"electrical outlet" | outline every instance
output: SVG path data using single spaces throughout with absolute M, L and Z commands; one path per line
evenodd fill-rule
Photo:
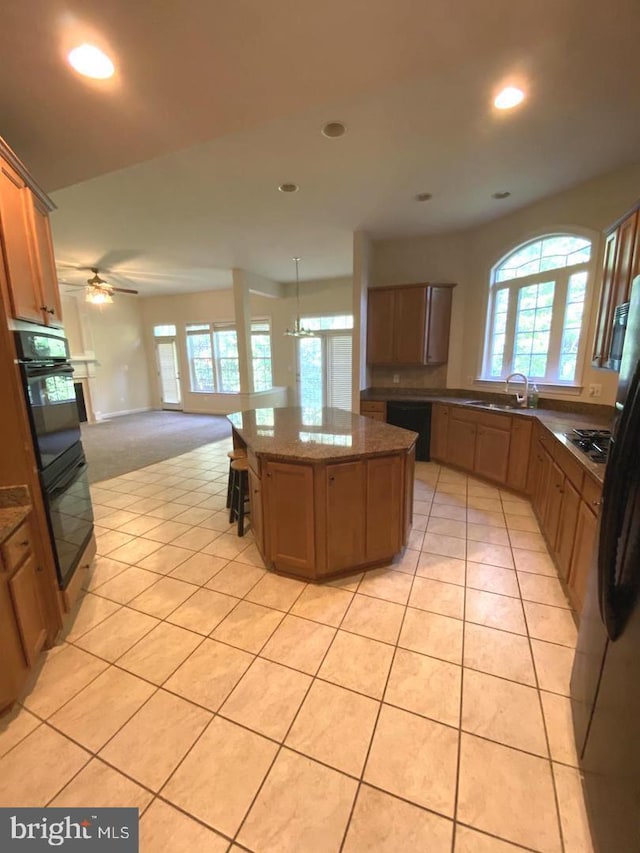
M 596 398 L 601 396 L 602 389 L 602 385 L 593 383 L 588 386 L 588 396 Z
M 393 383 L 395 384 L 399 384 L 400 378 L 399 374 L 393 374 Z

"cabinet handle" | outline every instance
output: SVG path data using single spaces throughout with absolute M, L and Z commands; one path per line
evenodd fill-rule
M 43 306 L 40 306 L 40 310 L 46 313 L 53 315 L 55 314 L 55 310 L 45 305 L 41 305 Z
M 20 547 L 26 547 L 29 545 L 29 541 L 28 540 L 24 540 L 19 543 L 18 543 Z
M 600 506 L 602 502 L 601 498 L 596 500 L 594 500 L 591 502 L 593 506 Z

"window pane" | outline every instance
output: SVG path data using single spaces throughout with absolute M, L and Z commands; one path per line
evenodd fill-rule
M 530 275 L 547 270 L 560 268 L 590 261 L 591 245 L 587 239 L 568 235 L 554 235 L 520 247 L 510 255 L 496 268 L 494 281 L 499 282 Z
M 522 288 L 519 293 L 518 308 L 518 312 L 523 311 L 521 310 L 535 309 L 537 301 L 538 289 L 538 285 L 532 285 L 527 287 Z
M 155 325 L 154 328 L 154 336 L 157 337 L 176 336 L 176 325 Z
M 186 329 L 187 333 L 194 331 L 210 331 L 210 324 L 187 324 Z
M 536 332 L 533 336 L 533 340 L 532 353 L 539 354 L 547 354 L 549 347 L 550 336 L 549 332 Z
M 575 355 L 569 354 L 562 354 L 560 360 L 560 365 L 559 378 L 563 381 L 572 381 L 575 377 L 575 373 L 577 360 Z
M 504 352 L 505 338 L 505 334 L 501 334 L 494 337 L 493 348 L 493 353 L 496 354 Z
M 549 330 L 551 326 L 552 314 L 552 308 L 543 308 L 537 310 L 535 316 L 535 323 L 534 327 L 536 331 L 542 331 Z
M 568 302 L 584 302 L 586 293 L 587 273 L 585 272 L 578 273 L 575 273 L 569 277 Z
M 519 313 L 517 319 L 517 332 L 523 332 L 527 331 L 532 332 L 534 328 L 536 315 L 534 310 L 527 310 Z
M 238 360 L 229 358 L 221 358 L 219 361 L 220 385 L 220 390 L 224 392 L 234 393 L 238 393 L 240 390 Z
M 530 369 L 528 374 L 529 378 L 542 378 L 545 376 L 547 367 L 547 355 L 542 355 L 538 354 L 531 357 Z
M 211 392 L 215 391 L 214 382 L 212 348 L 210 334 L 192 334 L 187 334 L 187 351 L 190 368 L 191 390 L 199 392 Z
M 501 376 L 502 372 L 503 361 L 503 357 L 502 353 L 491 356 L 491 377 L 497 377 Z
M 302 326 L 313 331 L 343 329 L 353 329 L 353 315 L 329 315 L 331 316 L 311 317 L 302 317 L 301 322 Z
M 300 403 L 302 407 L 323 407 L 322 342 L 321 338 L 302 338 L 298 340 L 299 352 L 299 363 L 301 398 Z
M 514 372 L 521 372 L 526 375 L 530 375 L 530 356 L 523 354 L 519 354 L 514 357 Z

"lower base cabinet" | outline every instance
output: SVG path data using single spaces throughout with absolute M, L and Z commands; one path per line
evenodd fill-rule
M 267 460 L 262 465 L 260 508 L 257 515 L 264 528 L 262 553 L 266 561 L 282 572 L 310 579 L 327 577 L 390 560 L 405 544 L 411 517 L 411 503 L 413 498 L 414 452 L 413 447 L 410 452 L 332 463 L 284 463 Z M 252 513 L 257 512 L 252 502 Z
M 27 518 L 3 543 L 0 550 L 0 711 L 14 702 L 28 674 L 29 669 L 35 664 L 47 638 L 47 626 L 41 600 L 40 575 L 34 552 L 30 523 Z
M 598 518 L 592 511 L 587 503 L 581 502 L 579 506 L 576 521 L 574 546 L 567 583 L 570 596 L 574 607 L 579 614 L 582 609 L 586 592 L 588 574 L 592 569 L 598 524 Z

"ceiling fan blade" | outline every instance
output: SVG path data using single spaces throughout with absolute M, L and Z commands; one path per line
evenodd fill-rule
M 123 288 L 115 286 L 110 286 L 110 289 L 115 292 L 135 294 L 136 295 L 140 292 L 136 290 L 128 288 Z
M 103 256 L 96 260 L 94 265 L 105 272 L 111 272 L 110 268 L 124 264 L 141 256 L 143 253 L 138 250 L 130 249 L 116 249 L 106 251 Z

